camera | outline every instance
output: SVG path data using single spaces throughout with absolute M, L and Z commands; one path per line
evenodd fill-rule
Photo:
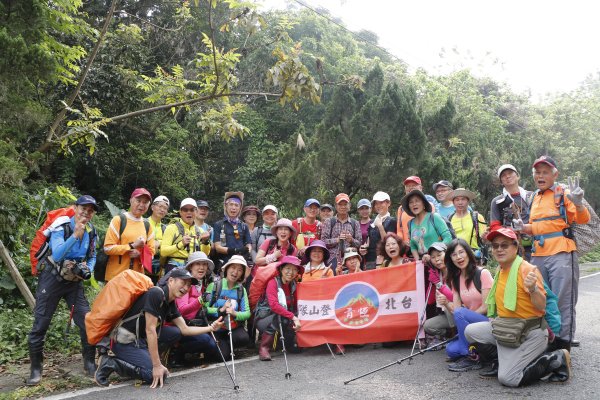
M 71 270 L 73 274 L 83 279 L 83 280 L 87 280 L 91 278 L 91 272 L 88 266 L 84 263 L 76 263 L 72 268 Z

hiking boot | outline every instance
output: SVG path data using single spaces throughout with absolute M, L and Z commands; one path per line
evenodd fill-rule
M 456 372 L 464 372 L 472 370 L 477 370 L 482 368 L 482 367 L 478 360 L 474 360 L 472 357 L 466 356 L 460 360 L 455 363 L 449 365 L 448 367 L 449 371 Z
M 522 386 L 537 382 L 538 380 L 552 372 L 558 371 L 562 374 L 567 376 L 566 380 L 570 375 L 570 357 L 568 351 L 561 349 L 562 350 L 557 350 L 551 353 L 545 353 L 530 363 L 523 371 L 523 376 L 518 386 Z
M 43 350 L 35 351 L 30 351 L 30 358 L 31 366 L 30 377 L 26 381 L 27 386 L 34 386 L 39 384 L 41 380 L 43 371 Z
M 120 377 L 132 378 L 140 380 L 143 380 L 141 375 L 140 368 L 127 362 L 108 355 L 101 355 L 98 364 L 94 379 L 97 384 L 101 386 L 109 386 L 110 383 L 108 379 L 111 374 L 115 371 Z
M 259 348 L 259 357 L 261 361 L 270 361 L 271 359 L 270 352 L 270 348 L 272 348 L 274 339 L 274 335 L 263 332 L 261 338 Z
M 86 376 L 93 377 L 97 368 L 95 362 L 96 350 L 95 346 L 92 346 L 88 344 L 84 344 L 82 348 L 82 354 L 84 369 Z
M 339 344 L 336 344 L 334 348 L 334 353 L 337 355 L 344 355 L 345 353 L 345 347 L 343 345 Z
M 498 368 L 499 366 L 498 361 L 494 361 L 489 367 L 488 369 L 482 370 L 479 374 L 479 376 L 483 379 L 490 379 L 497 378 L 498 376 Z
M 179 350 L 180 349 L 175 349 L 174 351 L 169 353 L 168 367 L 173 368 L 180 369 L 185 367 L 185 354 L 184 352 Z
M 436 351 L 444 349 L 446 345 L 442 339 L 437 336 L 433 336 L 430 340 L 428 344 L 428 349 L 429 347 L 431 351 Z
M 560 366 L 554 370 L 552 374 L 547 381 L 554 383 L 563 383 L 569 380 L 572 374 L 571 370 L 571 366 L 570 353 L 563 349 L 558 351 L 560 353 L 559 356 Z

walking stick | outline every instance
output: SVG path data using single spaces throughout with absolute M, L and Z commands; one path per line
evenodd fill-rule
M 287 358 L 287 354 L 285 344 L 285 340 L 283 331 L 282 327 L 281 316 L 278 315 L 280 332 L 282 347 L 282 351 L 284 355 L 285 364 L 286 368 L 286 372 L 285 376 L 286 380 L 291 378 L 291 373 L 289 372 L 289 368 Z
M 440 343 L 425 349 L 420 350 L 416 353 L 412 354 L 408 356 L 371 371 L 357 377 L 344 382 L 345 386 L 349 383 L 382 370 L 394 365 L 398 364 L 399 365 L 404 361 L 408 360 L 412 360 L 414 356 L 424 354 L 424 353 L 438 348 L 438 347 L 458 338 L 458 334 L 452 338 L 444 341 Z
M 224 363 L 224 365 L 234 385 L 234 390 L 239 390 L 239 387 L 236 382 L 234 377 L 229 369 L 229 368 L 224 357 L 224 355 L 220 347 L 215 335 L 213 331 L 211 329 L 210 333 L 216 346 L 219 353 Z M 206 314 L 204 310 L 202 310 L 202 314 L 203 318 L 208 326 L 210 326 Z
M 228 332 L 230 344 L 230 351 L 232 367 L 232 372 L 234 379 L 235 377 L 235 365 L 234 356 L 233 341 L 232 336 L 231 319 L 231 315 L 228 315 Z
M 430 281 L 427 293 L 425 299 L 425 305 L 423 309 L 423 312 L 420 319 L 417 332 L 415 338 L 412 348 L 411 353 L 411 355 L 413 355 L 417 342 L 418 341 L 420 332 L 423 327 L 425 321 L 426 313 L 427 302 L 429 298 L 433 285 Z M 419 350 L 421 350 L 421 345 L 419 341 Z
M 326 345 L 330 352 L 333 358 L 336 359 L 335 355 L 330 346 L 329 343 L 326 343 Z

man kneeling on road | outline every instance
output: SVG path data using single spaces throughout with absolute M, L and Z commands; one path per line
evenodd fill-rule
M 115 341 L 112 345 L 113 356 L 104 354 L 100 357 L 95 376 L 96 383 L 103 386 L 109 386 L 109 377 L 112 372 L 117 372 L 120 376 L 138 379 L 151 384 L 151 388 L 162 387 L 164 378 L 168 375 L 169 371 L 162 363 L 159 354 L 159 342 L 161 347 L 167 347 L 179 340 L 181 336 L 192 336 L 217 331 L 223 326 L 222 317 L 207 327 L 195 327 L 187 326 L 176 306 L 175 299 L 179 298 L 186 294 L 192 285 L 199 284 L 186 269 L 176 268 L 160 280 L 157 286 L 151 288 L 138 299 L 124 316 L 123 321 L 132 316 L 139 314 L 139 316 L 123 323 L 122 327 L 136 336 L 134 340 L 126 344 Z M 170 321 L 175 326 L 162 326 L 164 321 Z

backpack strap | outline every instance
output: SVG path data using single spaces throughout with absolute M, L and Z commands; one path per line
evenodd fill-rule
M 254 248 L 256 252 L 257 250 L 258 252 L 258 245 L 259 239 L 262 234 L 263 230 L 263 226 L 259 226 L 258 228 L 257 226 L 257 232 L 255 236 Z
M 225 278 L 220 279 L 216 282 L 214 284 L 211 296 L 211 299 L 209 303 L 209 307 L 213 307 L 216 302 L 220 296 L 220 295 L 222 291 L 223 284 L 223 280 Z
M 430 212 L 429 219 L 429 221 L 433 226 L 435 230 L 437 235 L 438 235 L 439 240 L 441 240 L 443 239 L 441 234 L 435 223 L 435 218 L 434 220 L 433 212 Z

